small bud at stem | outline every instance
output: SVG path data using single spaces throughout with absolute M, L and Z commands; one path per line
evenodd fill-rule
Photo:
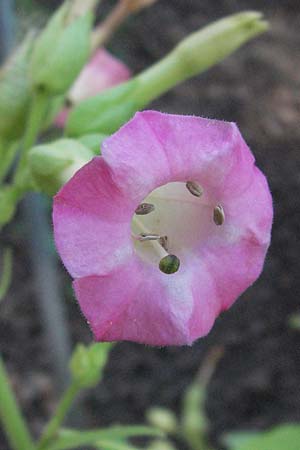
M 203 193 L 203 190 L 201 186 L 197 183 L 192 181 L 188 181 L 186 184 L 187 189 L 188 189 L 191 194 L 197 197 L 201 197 Z
M 140 215 L 146 215 L 154 211 L 155 208 L 153 204 L 147 203 L 142 203 L 136 208 L 135 213 L 135 214 Z
M 179 269 L 180 265 L 180 261 L 178 257 L 174 255 L 169 254 L 161 259 L 159 264 L 159 268 L 163 273 L 167 274 L 171 274 L 176 273 Z
M 223 224 L 225 220 L 225 215 L 223 207 L 221 205 L 217 205 L 214 209 L 213 214 L 213 219 L 215 224 L 219 226 Z

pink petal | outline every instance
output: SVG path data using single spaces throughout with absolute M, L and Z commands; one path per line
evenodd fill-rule
M 225 198 L 239 195 L 251 181 L 254 159 L 235 124 L 191 116 L 181 116 L 161 113 L 153 111 L 139 112 L 136 116 L 102 144 L 102 154 L 113 171 L 114 176 L 118 179 L 118 184 L 122 183 L 122 189 L 126 189 L 131 196 L 145 198 L 147 194 L 157 187 L 170 181 L 178 181 L 197 180 L 206 186 L 206 194 L 211 198 Z
M 219 309 L 214 302 L 214 287 L 212 283 L 207 283 L 205 268 L 203 266 L 204 271 L 195 270 L 197 266 L 185 265 L 184 269 L 177 273 L 175 277 L 166 276 L 154 267 L 146 264 L 134 257 L 123 266 L 114 271 L 108 276 L 94 276 L 82 278 L 74 281 L 75 292 L 82 310 L 90 325 L 96 341 L 110 341 L 125 340 L 154 345 L 176 345 L 191 344 L 193 340 L 190 330 L 190 323 L 195 313 L 197 319 L 197 327 L 198 337 L 207 334 L 212 326 Z M 194 307 L 194 295 L 198 296 L 197 311 Z M 197 280 L 198 291 L 194 292 L 193 279 Z
M 54 198 L 53 219 L 55 234 L 55 240 L 58 251 L 67 269 L 73 277 L 80 277 L 97 274 L 105 274 L 128 258 L 132 253 L 130 222 L 133 211 L 128 200 L 119 191 L 112 179 L 110 170 L 102 157 L 96 157 L 89 163 L 79 170 L 75 175 L 59 192 Z

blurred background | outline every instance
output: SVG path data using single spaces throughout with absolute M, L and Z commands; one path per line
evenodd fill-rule
M 256 157 L 258 165 L 268 177 L 274 200 L 275 214 L 272 243 L 262 276 L 236 303 L 230 310 L 218 318 L 211 333 L 191 347 L 158 349 L 130 343 L 119 343 L 114 347 L 102 383 L 83 397 L 75 417 L 69 419 L 83 426 L 102 426 L 114 423 L 144 423 L 146 410 L 153 405 L 167 406 L 178 413 L 184 390 L 194 378 L 206 353 L 215 345 L 223 345 L 224 353 L 209 384 L 206 407 L 211 426 L 211 440 L 217 445 L 222 432 L 243 429 L 263 429 L 278 423 L 300 420 L 300 331 L 291 326 L 290 316 L 300 311 L 300 194 L 300 6 L 298 0 L 238 0 L 159 0 L 154 6 L 131 18 L 117 31 L 107 47 L 136 73 L 163 56 L 185 35 L 222 16 L 243 10 L 256 9 L 263 12 L 272 26 L 269 32 L 251 42 L 222 63 L 200 76 L 181 85 L 154 103 L 151 108 L 172 113 L 193 114 L 236 122 Z M 44 257 L 54 259 L 58 289 L 62 298 L 65 317 L 65 352 L 77 342 L 91 342 L 91 334 L 72 294 L 70 279 L 55 255 L 51 231 L 43 235 L 45 251 L 32 251 L 32 226 L 39 226 L 38 219 L 23 206 L 12 224 L 3 230 L 0 246 L 10 244 L 14 252 L 14 267 L 12 284 L 8 294 L 0 306 L 0 350 L 6 360 L 13 385 L 34 433 L 38 434 L 55 406 L 57 398 L 56 385 L 63 373 L 53 363 L 55 356 L 48 346 L 43 321 L 48 323 L 48 332 L 55 331 L 55 323 L 41 310 L 35 271 Z M 5 46 L 20 40 L 28 28 L 42 25 L 55 7 L 62 2 L 51 0 L 16 0 L 12 3 L 14 16 L 8 19 L 11 27 L 5 34 L 10 43 L 4 42 L 4 24 L 1 25 L 1 53 L 5 53 Z M 114 2 L 104 0 L 98 14 L 103 17 Z M 0 431 L 0 450 L 8 450 L 5 440 Z M 51 203 L 44 204 L 50 220 Z

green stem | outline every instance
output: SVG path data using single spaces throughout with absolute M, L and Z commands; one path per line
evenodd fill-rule
M 0 283 L 0 302 L 5 296 L 10 286 L 11 282 L 13 266 L 13 261 L 12 252 L 11 248 L 5 248 L 3 254 L 3 269 L 1 278 Z
M 22 181 L 24 174 L 24 169 L 26 168 L 27 156 L 28 152 L 36 141 L 43 124 L 48 103 L 48 95 L 43 91 L 37 91 L 33 93 L 31 106 L 27 125 L 26 130 L 23 141 L 22 148 L 22 152 L 16 172 L 14 178 L 14 182 L 18 184 Z
M 25 422 L 20 411 L 9 381 L 4 365 L 0 355 L 0 418 L 2 422 L 5 433 L 11 446 L 14 450 L 34 450 L 34 445 Z
M 46 450 L 47 446 L 55 436 L 58 430 L 62 424 L 66 415 L 70 409 L 73 403 L 75 398 L 81 390 L 80 386 L 76 382 L 72 382 L 64 394 L 61 400 L 53 417 L 50 421 L 45 430 L 38 444 L 37 450 Z

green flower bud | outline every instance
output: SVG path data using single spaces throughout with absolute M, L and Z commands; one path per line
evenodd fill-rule
M 159 429 L 168 434 L 174 433 L 177 431 L 178 425 L 176 417 L 174 413 L 168 409 L 160 407 L 153 407 L 146 413 L 147 420 L 151 425 Z
M 93 158 L 93 152 L 78 141 L 71 139 L 60 139 L 49 144 L 44 144 L 33 147 L 28 154 L 28 165 L 36 187 L 43 192 L 49 195 L 54 195 L 60 188 L 64 184 L 71 178 L 76 171 Z
M 259 12 L 246 12 L 229 16 L 215 22 L 202 29 L 191 34 L 180 43 L 164 58 L 129 81 L 96 96 L 87 99 L 78 104 L 70 114 L 66 129 L 67 135 L 77 137 L 89 133 L 98 133 L 111 134 L 132 117 L 136 111 L 142 109 L 149 103 L 178 84 L 194 76 L 203 72 L 232 53 L 249 40 L 267 30 L 268 26 Z
M 96 156 L 101 154 L 100 148 L 103 141 L 103 140 L 107 138 L 107 135 L 98 133 L 99 134 L 89 134 L 81 136 L 78 140 L 85 146 L 89 148 Z
M 146 446 L 146 450 L 176 450 L 176 448 L 169 442 L 165 440 L 155 440 L 151 442 L 151 443 L 147 448 Z
M 26 121 L 26 116 L 30 98 L 30 86 L 28 78 L 28 69 L 30 53 L 32 49 L 32 37 L 28 37 L 25 41 L 8 60 L 0 72 L 0 135 L 3 140 L 10 141 L 18 139 L 24 132 Z
M 43 89 L 52 94 L 63 94 L 72 84 L 88 59 L 90 51 L 90 38 L 93 16 L 90 11 L 79 17 L 73 14 L 72 7 L 72 3 L 66 1 L 59 9 L 50 20 L 48 24 L 39 37 L 34 48 L 31 63 L 30 71 L 33 84 L 37 88 Z
M 95 343 L 87 347 L 81 344 L 78 345 L 73 353 L 70 363 L 70 368 L 73 380 L 80 388 L 88 388 L 97 385 L 100 380 L 107 361 L 112 344 L 108 343 Z

